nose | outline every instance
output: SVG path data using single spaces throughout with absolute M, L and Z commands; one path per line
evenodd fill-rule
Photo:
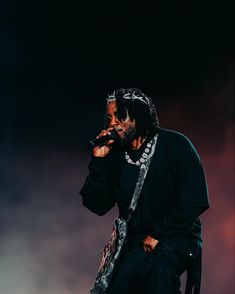
M 111 120 L 110 121 L 109 126 L 112 127 L 116 126 L 118 124 L 118 120 L 116 116 L 113 116 Z

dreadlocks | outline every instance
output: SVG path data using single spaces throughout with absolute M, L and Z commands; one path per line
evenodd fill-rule
M 128 114 L 131 120 L 135 119 L 136 125 L 136 136 L 146 137 L 149 133 L 158 129 L 159 127 L 159 122 L 155 107 L 152 102 L 151 98 L 146 95 L 137 88 L 124 89 L 122 88 L 118 90 L 115 90 L 112 94 L 107 97 L 107 103 L 112 101 L 116 101 L 117 107 L 117 118 L 121 121 L 125 120 Z M 106 115 L 105 120 L 105 127 L 108 128 L 108 120 Z

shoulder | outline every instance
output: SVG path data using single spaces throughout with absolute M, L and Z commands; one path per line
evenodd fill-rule
M 194 145 L 190 139 L 185 135 L 175 130 L 174 130 L 162 128 L 161 127 L 159 135 L 161 136 L 164 141 L 167 141 L 167 146 L 169 151 L 174 153 L 175 154 L 193 154 L 197 156 L 199 158 L 198 152 L 197 151 Z
M 190 143 L 192 144 L 192 143 L 189 138 L 185 135 L 175 130 L 163 128 L 162 129 L 161 127 L 159 132 L 161 135 L 162 136 L 172 141 L 174 141 Z

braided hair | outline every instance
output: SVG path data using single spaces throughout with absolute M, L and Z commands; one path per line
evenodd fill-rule
M 125 89 L 122 88 L 118 90 L 115 90 L 112 94 L 108 96 L 107 100 L 107 104 L 112 101 L 116 101 L 117 107 L 117 118 L 121 121 L 125 120 L 128 114 L 131 120 L 135 119 L 136 125 L 136 137 L 141 136 L 142 138 L 146 137 L 149 133 L 153 132 L 159 129 L 159 121 L 154 104 L 152 102 L 151 98 L 146 95 L 137 88 L 133 88 Z M 106 114 L 105 121 L 105 128 L 109 127 L 108 126 L 108 119 Z

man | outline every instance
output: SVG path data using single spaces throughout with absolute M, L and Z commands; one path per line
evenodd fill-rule
M 138 201 L 137 207 L 128 226 L 128 238 L 117 264 L 107 293 L 112 294 L 148 293 L 155 294 L 169 294 L 180 293 L 180 276 L 186 269 L 188 273 L 186 289 L 186 293 L 192 293 L 192 287 L 195 294 L 200 292 L 200 274 L 202 241 L 201 226 L 199 215 L 209 207 L 207 187 L 203 169 L 199 156 L 190 140 L 178 132 L 159 127 L 159 123 L 155 108 L 150 98 L 138 89 L 119 89 L 107 98 L 105 128 L 96 138 L 110 135 L 113 129 L 118 135 L 116 140 L 110 139 L 102 146 L 98 146 L 93 149 L 91 161 L 89 165 L 89 174 L 80 192 L 83 198 L 83 204 L 90 210 L 99 215 L 103 215 L 117 203 L 120 217 L 127 218 L 129 205 L 132 198 L 140 166 L 145 159 L 149 150 L 149 141 L 158 133 L 157 145 Z

